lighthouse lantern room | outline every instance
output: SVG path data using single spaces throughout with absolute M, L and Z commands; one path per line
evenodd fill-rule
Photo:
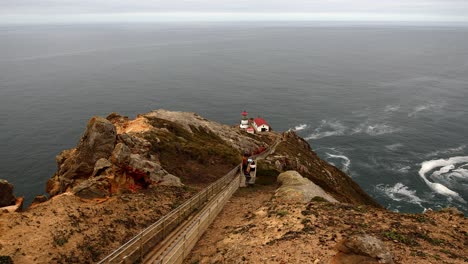
M 245 111 L 244 111 L 240 114 L 242 115 L 241 119 L 240 126 L 241 129 L 245 129 L 249 127 L 249 121 L 247 117 L 248 113 Z

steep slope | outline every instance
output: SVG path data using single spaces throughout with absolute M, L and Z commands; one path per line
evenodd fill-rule
M 11 258 L 17 263 L 79 263 L 94 262 L 100 259 L 208 184 L 221 177 L 240 163 L 242 152 L 255 152 L 281 140 L 274 153 L 259 169 L 270 176 L 268 180 L 274 181 L 279 172 L 293 168 L 303 173 L 339 201 L 379 206 L 347 176 L 318 158 L 307 143 L 292 132 L 282 134 L 273 132 L 251 135 L 239 129 L 237 125 L 229 126 L 210 121 L 194 113 L 157 110 L 131 119 L 112 112 L 107 118 L 97 117 L 91 118 L 81 139 L 76 148 L 64 151 L 56 157 L 58 168 L 46 186 L 51 197 L 48 201 L 35 205 L 20 213 L 5 213 L 0 210 L 0 256 Z

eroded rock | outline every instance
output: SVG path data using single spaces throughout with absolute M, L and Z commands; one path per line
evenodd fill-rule
M 14 204 L 16 199 L 13 193 L 13 189 L 14 189 L 13 185 L 8 182 L 8 181 L 1 179 L 0 180 L 0 207 L 9 206 Z
M 103 176 L 98 176 L 100 177 L 90 178 L 82 182 L 73 188 L 72 192 L 77 196 L 82 198 L 89 199 L 100 198 L 104 198 L 110 195 L 110 190 L 111 186 L 109 180 Z
M 327 193 L 320 187 L 312 182 L 308 179 L 303 177 L 296 171 L 288 171 L 280 174 L 277 179 L 280 184 L 281 182 L 281 187 L 276 190 L 275 195 L 275 199 L 279 201 L 296 203 L 295 202 L 305 203 L 310 202 L 312 198 L 318 196 L 323 198 L 330 202 L 338 202 L 337 200 Z
M 387 248 L 383 242 L 377 238 L 373 236 L 367 235 L 356 235 L 344 240 L 337 244 L 336 249 L 340 252 L 332 259 L 332 263 L 337 264 L 349 264 L 376 263 L 380 263 L 393 264 L 393 258 L 391 252 Z
M 56 157 L 59 168 L 57 173 L 48 181 L 46 191 L 52 196 L 66 191 L 73 184 L 76 179 L 85 179 L 91 176 L 94 171 L 96 162 L 100 159 L 108 159 L 114 149 L 116 141 L 116 127 L 109 121 L 101 117 L 93 117 L 88 122 L 86 130 L 79 143 L 76 149 L 63 152 Z
M 167 174 L 162 177 L 162 181 L 158 184 L 160 185 L 167 186 L 171 186 L 180 187 L 184 186 L 181 181 L 177 176 L 171 174 Z

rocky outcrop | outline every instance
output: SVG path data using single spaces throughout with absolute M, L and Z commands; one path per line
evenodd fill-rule
M 265 165 L 270 170 L 275 170 L 279 172 L 290 170 L 298 171 L 304 177 L 310 180 L 336 199 L 340 202 L 358 204 L 362 204 L 371 205 L 377 207 L 381 206 L 376 202 L 366 193 L 361 189 L 359 185 L 343 172 L 337 168 L 323 160 L 314 152 L 308 142 L 301 138 L 293 131 L 288 131 L 281 134 L 281 141 L 273 154 L 266 158 Z
M 105 159 L 109 158 L 114 148 L 116 141 L 116 128 L 111 122 L 106 119 L 99 117 L 94 117 L 89 120 L 86 130 L 79 143 L 76 149 L 65 151 L 60 154 L 56 159 L 58 164 L 58 170 L 52 179 L 49 180 L 46 188 L 47 192 L 53 196 L 59 193 L 64 192 L 68 189 L 78 180 L 86 179 L 92 175 L 95 170 L 95 165 L 98 160 L 103 158 Z
M 379 263 L 394 264 L 391 252 L 387 248 L 383 242 L 377 238 L 373 236 L 367 235 L 356 235 L 348 238 L 341 242 L 337 244 L 336 248 L 339 252 L 331 261 L 332 264 L 375 264 Z
M 298 172 L 294 171 L 287 171 L 280 174 L 277 179 L 282 186 L 276 190 L 275 195 L 275 199 L 279 201 L 288 202 L 292 202 L 307 203 L 311 201 L 314 197 L 321 197 L 326 200 L 330 202 L 338 202 L 337 200 L 327 193 L 320 187 L 312 182 L 308 179 L 301 176 Z
M 14 204 L 16 199 L 13 193 L 13 185 L 8 182 L 8 181 L 1 179 L 0 180 L 0 207 L 9 206 Z

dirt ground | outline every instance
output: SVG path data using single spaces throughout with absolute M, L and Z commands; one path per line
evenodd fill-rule
M 112 196 L 111 198 L 99 200 L 85 200 L 68 193 L 56 196 L 50 200 L 32 207 L 21 213 L 6 213 L 0 214 L 0 257 L 10 256 L 14 264 L 47 263 L 94 263 L 100 260 L 152 223 L 187 199 L 198 190 L 190 188 L 181 188 L 160 186 L 144 190 L 139 193 L 129 193 Z
M 308 204 L 290 204 L 278 203 L 271 199 L 276 186 L 271 185 L 252 188 L 243 188 L 236 192 L 194 248 L 185 263 L 313 263 L 329 263 L 337 253 L 335 247 L 338 242 L 354 234 L 368 234 L 381 239 L 393 255 L 394 263 L 468 263 L 468 227 L 466 218 L 450 211 L 442 212 L 431 212 L 424 214 L 401 214 L 371 207 L 329 203 L 318 199 Z

